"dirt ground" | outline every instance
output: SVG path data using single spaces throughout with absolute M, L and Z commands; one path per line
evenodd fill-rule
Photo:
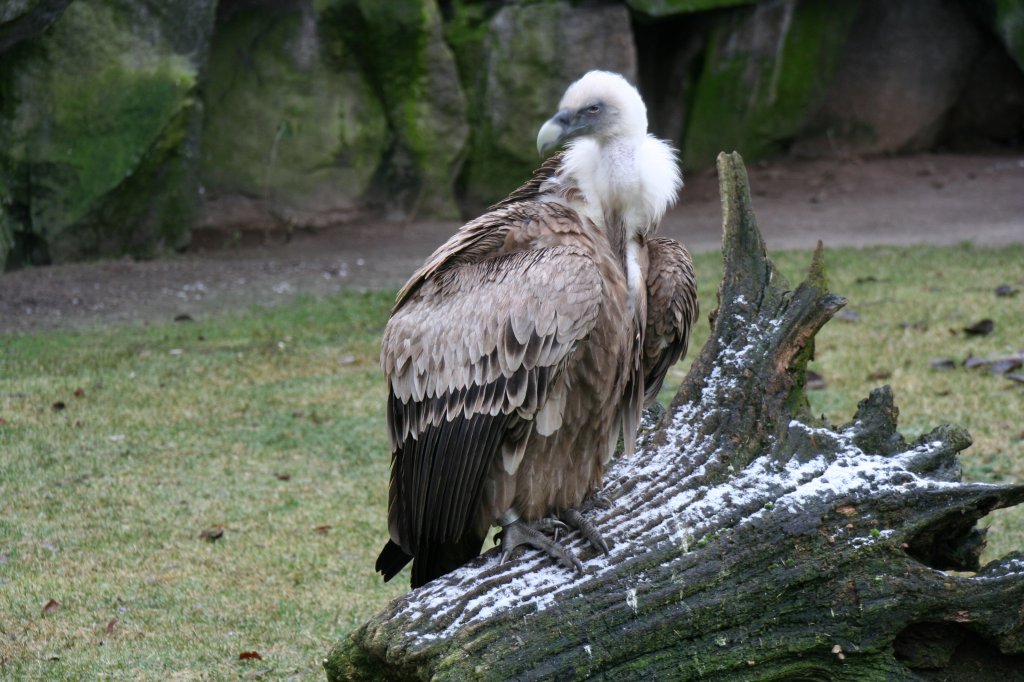
M 186 314 L 195 319 L 222 311 L 285 303 L 300 294 L 324 295 L 351 288 L 366 289 L 400 286 L 413 270 L 460 225 L 455 222 L 419 222 L 408 224 L 379 222 L 347 226 L 296 236 L 286 243 L 278 236 L 268 236 L 265 244 L 193 252 L 150 261 L 121 260 L 31 268 L 0 274 L 0 332 L 18 332 L 52 328 L 74 328 L 128 321 L 162 321 Z M 769 249 L 811 248 L 820 239 L 828 246 L 971 242 L 988 245 L 1024 242 L 1024 156 L 919 155 L 906 157 L 848 161 L 779 162 L 753 165 L 749 171 L 755 209 Z M 679 206 L 667 215 L 660 233 L 684 241 L 694 252 L 719 249 L 721 217 L 716 177 L 712 171 L 687 177 Z

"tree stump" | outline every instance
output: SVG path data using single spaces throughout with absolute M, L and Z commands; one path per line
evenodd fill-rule
M 985 534 L 975 523 L 988 512 L 1024 501 L 1024 486 L 962 483 L 957 454 L 971 443 L 967 431 L 947 424 L 908 444 L 896 429 L 897 410 L 888 386 L 872 391 L 849 424 L 834 429 L 811 416 L 803 384 L 815 334 L 846 302 L 827 290 L 820 243 L 805 281 L 793 290 L 768 259 L 752 210 L 745 170 L 737 153 L 718 158 L 723 210 L 724 275 L 709 338 L 662 421 L 648 430 L 636 455 L 616 461 L 607 473 L 604 491 L 614 506 L 592 514 L 599 531 L 614 544 L 609 555 L 597 555 L 577 536 L 569 545 L 584 561 L 586 573 L 578 576 L 533 551 L 501 566 L 493 549 L 472 563 L 398 599 L 341 643 L 324 662 L 329 680 L 419 678 L 467 679 L 614 678 L 754 680 L 837 679 L 1010 679 L 1024 671 L 1024 554 L 1016 553 L 978 568 Z

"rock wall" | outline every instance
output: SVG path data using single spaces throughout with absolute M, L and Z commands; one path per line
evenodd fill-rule
M 18 42 L 0 56 L 0 259 L 8 265 L 70 260 L 127 253 L 145 255 L 187 244 L 196 200 L 196 171 L 201 115 L 198 87 L 213 23 L 214 0 L 91 0 L 71 3 L 49 29 L 35 37 Z
M 4 267 L 185 248 L 196 229 L 232 238 L 233 234 L 327 227 L 369 217 L 404 220 L 473 213 L 517 186 L 538 163 L 533 144 L 537 126 L 553 112 L 564 86 L 590 68 L 616 69 L 638 84 L 648 104 L 652 131 L 680 146 L 685 172 L 700 170 L 722 149 L 738 149 L 750 160 L 781 155 L 860 155 L 936 148 L 973 149 L 1024 145 L 1024 0 L 603 0 L 489 0 L 10 0 L 0 6 L 0 262 Z
M 462 81 L 471 103 L 469 109 L 473 133 L 466 169 L 461 179 L 463 199 L 476 210 L 497 201 L 528 178 L 540 161 L 534 144 L 539 124 L 554 114 L 565 87 L 591 69 L 613 70 L 636 83 L 637 59 L 627 7 L 620 5 L 575 6 L 565 1 L 505 6 L 491 16 L 465 16 L 472 10 L 464 6 L 458 8 L 457 27 L 449 31 L 460 58 Z
M 311 0 L 283 0 L 275 3 L 221 0 L 207 71 L 200 172 L 203 201 L 196 227 L 228 234 L 321 226 L 343 222 L 358 214 L 390 142 L 383 106 L 373 86 L 346 45 L 334 36 L 325 36 L 319 27 L 318 16 Z

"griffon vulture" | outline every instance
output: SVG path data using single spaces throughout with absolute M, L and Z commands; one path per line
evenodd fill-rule
M 412 559 L 412 587 L 417 587 L 477 557 L 490 526 L 501 525 L 502 559 L 524 544 L 545 551 L 568 567 L 583 570 L 577 558 L 544 532 L 567 524 L 580 529 L 595 547 L 607 551 L 607 545 L 580 513 L 581 505 L 601 486 L 603 472 L 622 432 L 627 452 L 632 451 L 642 407 L 655 397 L 669 367 L 685 353 L 690 327 L 697 314 L 696 288 L 690 254 L 677 242 L 652 236 L 682 184 L 674 149 L 647 133 L 646 108 L 637 90 L 618 74 L 593 70 L 567 88 L 558 111 L 539 131 L 537 145 L 541 154 L 565 142 L 565 150 L 549 158 L 530 180 L 480 217 L 463 226 L 425 262 L 400 291 L 382 341 L 381 363 L 389 384 L 387 416 L 392 455 L 389 495 L 389 539 L 375 566 L 387 581 Z

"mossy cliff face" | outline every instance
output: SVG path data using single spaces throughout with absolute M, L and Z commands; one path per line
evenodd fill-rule
M 709 36 L 704 66 L 697 85 L 683 143 L 684 166 L 688 169 L 708 167 L 722 149 L 739 149 L 749 161 L 779 153 L 784 144 L 797 135 L 824 95 L 837 64 L 858 8 L 857 2 L 834 3 L 827 0 L 785 0 L 736 10 L 721 16 Z
M 383 107 L 346 45 L 324 41 L 314 5 L 306 0 L 268 4 L 236 2 L 221 6 L 209 59 L 201 163 L 204 203 L 199 224 L 221 229 L 232 228 L 311 226 L 343 222 L 359 212 L 390 141 Z
M 470 101 L 470 110 L 473 133 L 470 155 L 462 179 L 466 201 L 474 209 L 500 199 L 528 178 L 540 162 L 533 143 L 540 125 L 554 113 L 566 86 L 592 68 L 618 71 L 632 81 L 636 81 L 637 61 L 628 11 L 624 6 L 572 6 L 568 1 L 504 6 L 492 16 L 484 16 L 469 3 L 459 7 L 448 36 L 459 55 L 459 62 Z
M 196 194 L 195 171 L 200 107 L 196 90 L 213 19 L 213 1 L 131 2 L 127 0 L 93 0 L 71 4 L 49 31 L 6 52 L 0 82 L 0 175 L 3 191 L 0 224 L 0 261 L 8 264 L 59 261 L 129 252 L 143 255 L 187 243 Z
M 466 102 L 459 80 L 453 55 L 443 38 L 441 16 L 435 0 L 323 0 L 322 31 L 332 43 L 339 44 L 352 56 L 383 106 L 388 135 L 387 150 L 374 183 L 371 203 L 379 204 L 396 217 L 423 216 L 454 217 L 458 215 L 453 188 L 469 132 L 466 116 Z

